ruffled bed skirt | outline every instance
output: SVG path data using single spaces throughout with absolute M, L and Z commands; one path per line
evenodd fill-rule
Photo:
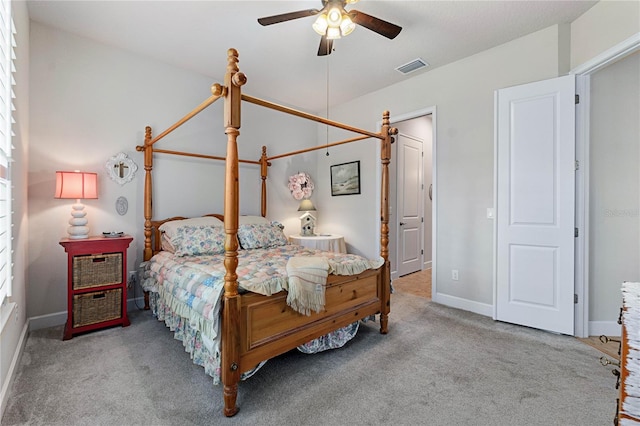
M 150 305 L 153 315 L 160 321 L 164 321 L 165 325 L 173 332 L 176 340 L 182 341 L 185 351 L 189 353 L 194 364 L 204 367 L 205 373 L 213 378 L 213 383 L 217 385 L 221 383 L 220 367 L 221 363 L 219 345 L 219 340 L 211 342 L 198 331 L 197 324 L 190 324 L 189 320 L 175 313 L 157 292 L 149 292 Z M 341 328 L 298 347 L 299 351 L 308 354 L 318 353 L 326 350 L 339 348 L 343 346 L 356 335 L 360 323 L 356 321 L 348 326 Z M 249 378 L 268 361 L 264 360 L 251 370 L 241 374 L 241 381 Z

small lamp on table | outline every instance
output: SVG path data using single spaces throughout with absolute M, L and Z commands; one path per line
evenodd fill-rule
M 298 211 L 304 212 L 300 217 L 301 224 L 301 228 L 300 235 L 305 236 L 313 236 L 316 224 L 316 217 L 309 212 L 313 211 L 317 211 L 311 200 L 307 199 L 303 199 L 299 206 Z
M 70 224 L 67 230 L 70 239 L 83 239 L 88 238 L 89 233 L 88 220 L 84 210 L 84 206 L 81 202 L 82 199 L 97 199 L 97 173 L 73 171 L 56 171 L 56 183 L 55 198 L 66 199 L 76 199 L 76 203 L 72 205 L 71 218 L 68 223 Z

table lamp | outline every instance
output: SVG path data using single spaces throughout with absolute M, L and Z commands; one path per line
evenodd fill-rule
M 81 202 L 82 199 L 97 199 L 97 173 L 93 173 L 74 171 L 56 171 L 56 183 L 55 198 L 66 199 L 76 199 L 76 203 L 72 205 L 71 218 L 68 223 L 70 224 L 67 230 L 70 239 L 83 239 L 88 238 L 89 233 L 88 220 L 84 210 L 84 206 Z
M 298 211 L 304 212 L 302 216 L 300 216 L 301 228 L 300 235 L 305 236 L 311 236 L 315 235 L 314 233 L 316 222 L 316 218 L 309 212 L 317 210 L 310 199 L 303 199 L 299 206 Z

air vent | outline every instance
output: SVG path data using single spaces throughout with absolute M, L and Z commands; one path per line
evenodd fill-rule
M 421 58 L 418 58 L 414 60 L 407 63 L 396 68 L 395 69 L 399 72 L 406 75 L 410 73 L 428 66 L 429 64 Z

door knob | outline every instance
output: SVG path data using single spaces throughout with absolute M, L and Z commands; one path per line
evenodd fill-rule
M 402 226 L 406 224 L 407 223 L 401 222 L 400 221 L 399 225 Z

